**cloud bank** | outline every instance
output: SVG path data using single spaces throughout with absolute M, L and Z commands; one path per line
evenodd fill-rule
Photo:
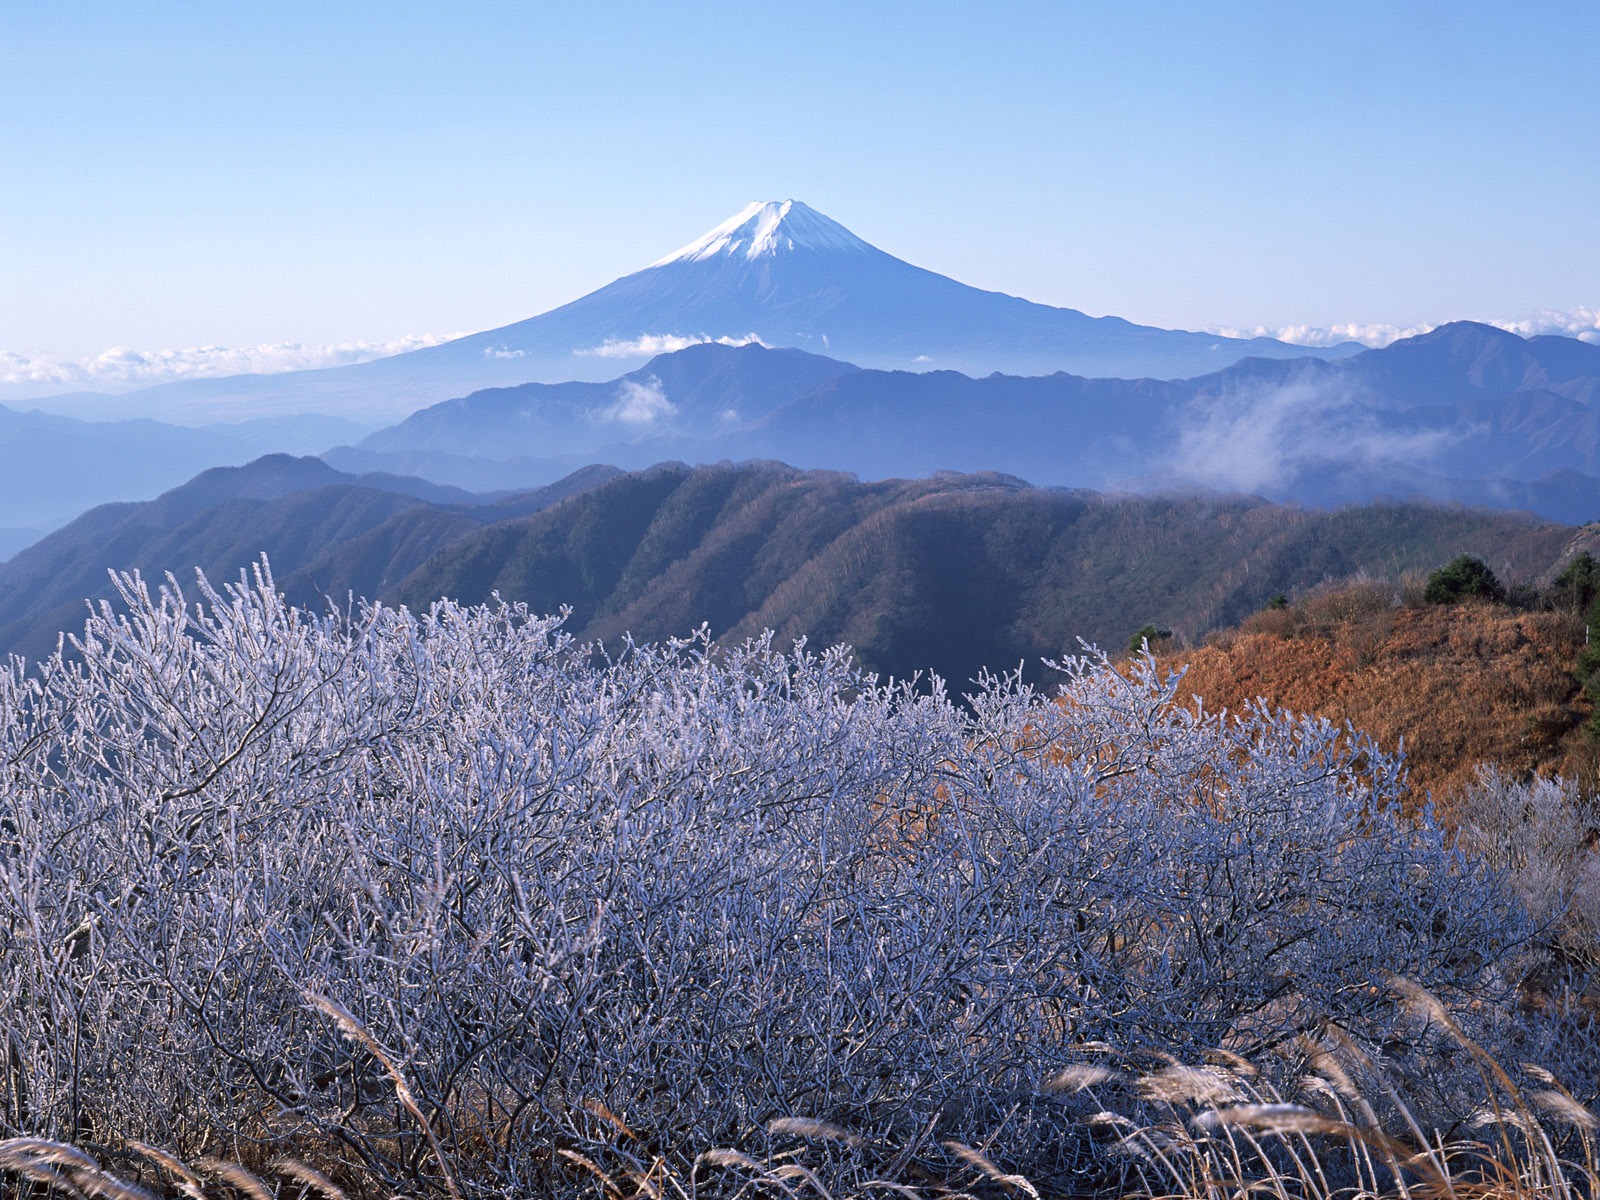
M 353 341 L 327 345 L 309 345 L 292 342 L 249 347 L 210 346 L 150 351 L 116 347 L 88 359 L 76 362 L 44 357 L 27 357 L 0 349 L 0 383 L 10 391 L 28 391 L 36 395 L 65 390 L 121 391 L 190 379 L 218 378 L 243 374 L 269 374 L 354 364 L 436 345 L 464 335 L 455 333 L 410 335 L 383 342 Z
M 1293 344 L 1311 347 L 1324 347 L 1352 341 L 1375 347 L 1385 346 L 1397 340 L 1427 333 L 1437 326 L 1431 324 L 1343 323 L 1329 326 L 1295 325 L 1272 327 L 1263 325 L 1248 329 L 1218 327 L 1210 331 L 1229 337 L 1269 337 Z M 1592 344 L 1600 344 L 1600 310 L 1584 307 L 1566 311 L 1541 309 L 1519 319 L 1483 318 L 1481 322 L 1527 337 L 1542 335 L 1570 336 Z
M 1545 309 L 1539 310 L 1532 316 L 1519 321 L 1492 322 L 1500 327 L 1525 337 L 1543 334 L 1553 334 L 1571 336 L 1592 344 L 1600 344 L 1600 310 L 1581 307 L 1565 312 Z
M 616 358 L 629 358 L 675 352 L 690 346 L 711 343 L 728 346 L 741 346 L 753 344 L 766 345 L 758 335 L 751 333 L 738 338 L 726 336 L 715 338 L 705 335 L 688 337 L 674 334 L 647 334 L 631 340 L 608 339 L 599 346 L 574 350 L 575 354 L 587 357 Z

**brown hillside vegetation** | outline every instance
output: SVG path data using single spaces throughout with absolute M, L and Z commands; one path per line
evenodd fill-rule
M 1293 607 L 1264 611 L 1204 646 L 1163 656 L 1166 666 L 1186 669 L 1183 691 L 1201 697 L 1208 709 L 1238 710 L 1258 696 L 1274 706 L 1312 713 L 1365 730 L 1389 751 L 1403 745 L 1410 768 L 1411 793 L 1419 802 L 1430 793 L 1446 817 L 1453 797 L 1474 779 L 1478 764 L 1494 763 L 1513 775 L 1564 774 L 1594 785 L 1597 754 L 1583 727 L 1591 708 L 1573 673 L 1584 629 L 1571 613 L 1527 611 L 1487 604 L 1397 607 L 1388 584 L 1360 583 L 1315 593 Z

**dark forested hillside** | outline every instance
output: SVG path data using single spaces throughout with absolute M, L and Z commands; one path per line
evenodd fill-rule
M 623 475 L 598 467 L 548 489 L 490 503 L 440 503 L 276 458 L 229 475 L 204 477 L 147 505 L 108 506 L 87 515 L 0 568 L 0 646 L 34 655 L 54 645 L 56 630 L 80 624 L 84 596 L 107 595 L 107 568 L 230 578 L 262 551 L 270 555 L 279 586 L 302 603 L 364 594 L 422 609 L 441 596 L 476 604 L 496 593 L 538 611 L 572 610 L 569 627 L 582 637 L 661 639 L 706 625 L 723 640 L 774 630 L 780 638 L 854 645 L 866 667 L 898 676 L 933 668 L 961 687 L 984 667 L 1044 673 L 1038 660 L 1075 650 L 1078 638 L 1118 649 L 1147 621 L 1191 639 L 1245 617 L 1275 593 L 1361 573 L 1390 578 L 1473 552 L 1507 579 L 1530 578 L 1556 561 L 1572 530 L 1518 515 L 1395 503 L 1325 512 L 1217 496 L 1116 497 L 1041 487 L 995 473 L 874 482 L 769 463 L 692 468 L 674 463 Z M 302 475 L 304 487 L 271 496 L 259 473 L 285 488 Z
M 1571 531 L 1508 515 L 1396 504 L 1318 513 L 1241 498 L 1124 497 L 1039 488 L 993 473 L 861 484 L 849 476 L 776 467 L 712 467 L 664 467 L 619 478 L 564 507 L 478 531 L 446 548 L 397 588 L 394 597 L 416 606 L 442 594 L 474 603 L 496 591 L 540 611 L 570 603 L 573 627 L 587 636 L 665 636 L 707 621 L 718 636 L 739 637 L 771 628 L 781 636 L 852 644 L 869 667 L 900 676 L 930 666 L 961 684 L 985 667 L 1009 668 L 1074 649 L 1078 638 L 1118 647 L 1146 620 L 1192 637 L 1239 619 L 1280 589 L 1366 572 L 1383 577 L 1432 566 L 1471 546 L 1509 577 L 1527 577 L 1555 559 Z
M 317 459 L 270 455 L 242 467 L 212 469 L 149 502 L 101 505 L 0 565 L 0 652 L 21 652 L 34 658 L 54 647 L 57 632 L 82 627 L 85 598 L 110 596 L 108 569 L 138 569 L 157 580 L 168 571 L 187 584 L 197 567 L 216 579 L 227 579 L 264 552 L 269 556 L 282 587 L 298 602 L 317 603 L 320 596 L 378 595 L 444 545 L 490 521 L 525 514 L 611 476 L 611 468 L 596 467 L 546 488 L 486 503 L 483 498 L 421 480 L 382 475 L 353 476 L 336 471 Z

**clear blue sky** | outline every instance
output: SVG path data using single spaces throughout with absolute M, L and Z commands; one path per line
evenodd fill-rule
M 972 283 L 1052 303 L 1174 327 L 1438 321 L 1600 305 L 1600 3 L 1562 3 L 1072 3 L 764 4 L 112 3 L 0 2 L 0 352 L 75 359 L 117 345 L 141 348 L 331 342 L 482 329 L 530 316 L 651 262 L 755 199 L 799 197 L 889 252 Z

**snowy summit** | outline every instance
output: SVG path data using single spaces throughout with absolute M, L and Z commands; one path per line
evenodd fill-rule
M 836 222 L 801 202 L 792 200 L 755 202 L 691 243 L 651 265 L 657 267 L 679 262 L 706 261 L 721 257 L 748 260 L 775 257 L 797 250 L 870 251 L 874 248 Z

